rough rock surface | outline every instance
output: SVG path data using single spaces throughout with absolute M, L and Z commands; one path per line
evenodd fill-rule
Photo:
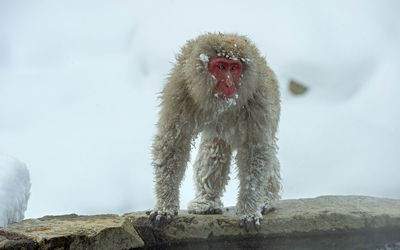
M 176 216 L 170 224 L 156 228 L 149 224 L 148 215 L 144 212 L 126 214 L 122 216 L 112 215 L 82 216 L 73 215 L 59 216 L 48 216 L 38 219 L 25 221 L 0 229 L 0 249 L 64 249 L 123 249 L 144 248 L 157 246 L 178 249 L 210 249 L 231 249 L 250 248 L 267 249 L 271 246 L 275 249 L 289 249 L 294 246 L 304 249 L 345 249 L 349 246 L 355 247 L 350 249 L 376 249 L 387 244 L 393 244 L 392 249 L 400 249 L 400 200 L 357 196 L 325 196 L 312 199 L 282 200 L 277 205 L 276 209 L 264 216 L 259 232 L 253 228 L 248 232 L 238 226 L 239 220 L 234 214 L 234 208 L 227 208 L 223 215 L 195 215 L 182 211 Z
M 61 216 L 46 216 L 42 218 L 25 220 L 19 223 L 12 224 L 5 228 L 0 230 L 0 249 L 21 249 L 23 246 L 26 249 L 127 249 L 145 246 L 143 242 L 132 225 L 125 218 L 115 215 L 80 216 L 72 214 Z

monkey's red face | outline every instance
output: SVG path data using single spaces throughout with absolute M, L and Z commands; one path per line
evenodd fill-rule
M 237 89 L 239 80 L 242 74 L 242 63 L 238 60 L 233 60 L 222 57 L 217 57 L 210 60 L 209 65 L 209 72 L 217 79 L 216 91 L 219 97 L 223 99 L 233 98 L 235 96 Z

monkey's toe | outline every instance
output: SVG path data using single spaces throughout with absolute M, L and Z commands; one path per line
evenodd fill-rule
M 264 208 L 263 206 L 262 213 L 264 215 L 265 215 L 276 210 L 276 208 L 271 206 L 265 206 Z
M 173 212 L 168 212 L 156 210 L 153 210 L 149 215 L 149 220 L 151 224 L 157 227 L 161 227 L 165 226 L 171 222 L 172 221 L 172 217 L 173 215 L 177 215 L 177 212 L 171 213 Z
M 240 228 L 243 228 L 247 231 L 245 232 L 249 232 L 251 226 L 254 225 L 254 227 L 258 232 L 261 226 L 261 218 L 259 218 L 255 216 L 246 216 L 241 218 L 239 224 Z

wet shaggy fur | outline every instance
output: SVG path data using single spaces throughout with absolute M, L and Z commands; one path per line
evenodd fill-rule
M 189 205 L 189 212 L 199 214 L 222 213 L 223 204 L 220 199 L 227 183 L 230 170 L 232 151 L 237 150 L 236 159 L 240 184 L 237 206 L 237 211 L 242 223 L 254 223 L 256 227 L 262 217 L 261 212 L 269 210 L 278 198 L 281 187 L 280 180 L 280 168 L 277 156 L 276 134 L 280 112 L 280 94 L 275 76 L 255 46 L 247 37 L 234 34 L 209 33 L 188 41 L 181 51 L 161 95 L 161 110 L 157 126 L 158 130 L 153 143 L 153 163 L 155 175 L 157 203 L 152 213 L 152 219 L 157 220 L 177 214 L 179 209 L 179 189 L 189 158 L 192 142 L 201 133 L 201 144 L 194 166 L 196 189 L 196 197 Z M 241 61 L 243 65 L 243 74 L 240 79 L 236 98 L 224 100 L 215 96 L 216 79 L 208 72 L 208 60 L 219 56 Z

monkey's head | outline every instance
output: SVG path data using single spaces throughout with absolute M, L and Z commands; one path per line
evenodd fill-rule
M 215 89 L 216 93 L 219 98 L 224 99 L 235 98 L 235 97 L 239 83 L 239 80 L 242 75 L 242 64 L 240 60 L 236 60 L 228 59 L 224 57 L 215 57 L 210 60 L 208 66 L 208 70 L 211 75 L 216 79 L 217 83 Z
M 177 59 L 180 67 L 182 68 L 185 79 L 186 88 L 196 103 L 202 106 L 209 105 L 239 106 L 247 101 L 252 95 L 257 88 L 257 72 L 262 72 L 262 70 L 257 70 L 261 65 L 265 65 L 265 60 L 259 54 L 258 50 L 255 46 L 247 37 L 234 34 L 208 33 L 187 42 Z

